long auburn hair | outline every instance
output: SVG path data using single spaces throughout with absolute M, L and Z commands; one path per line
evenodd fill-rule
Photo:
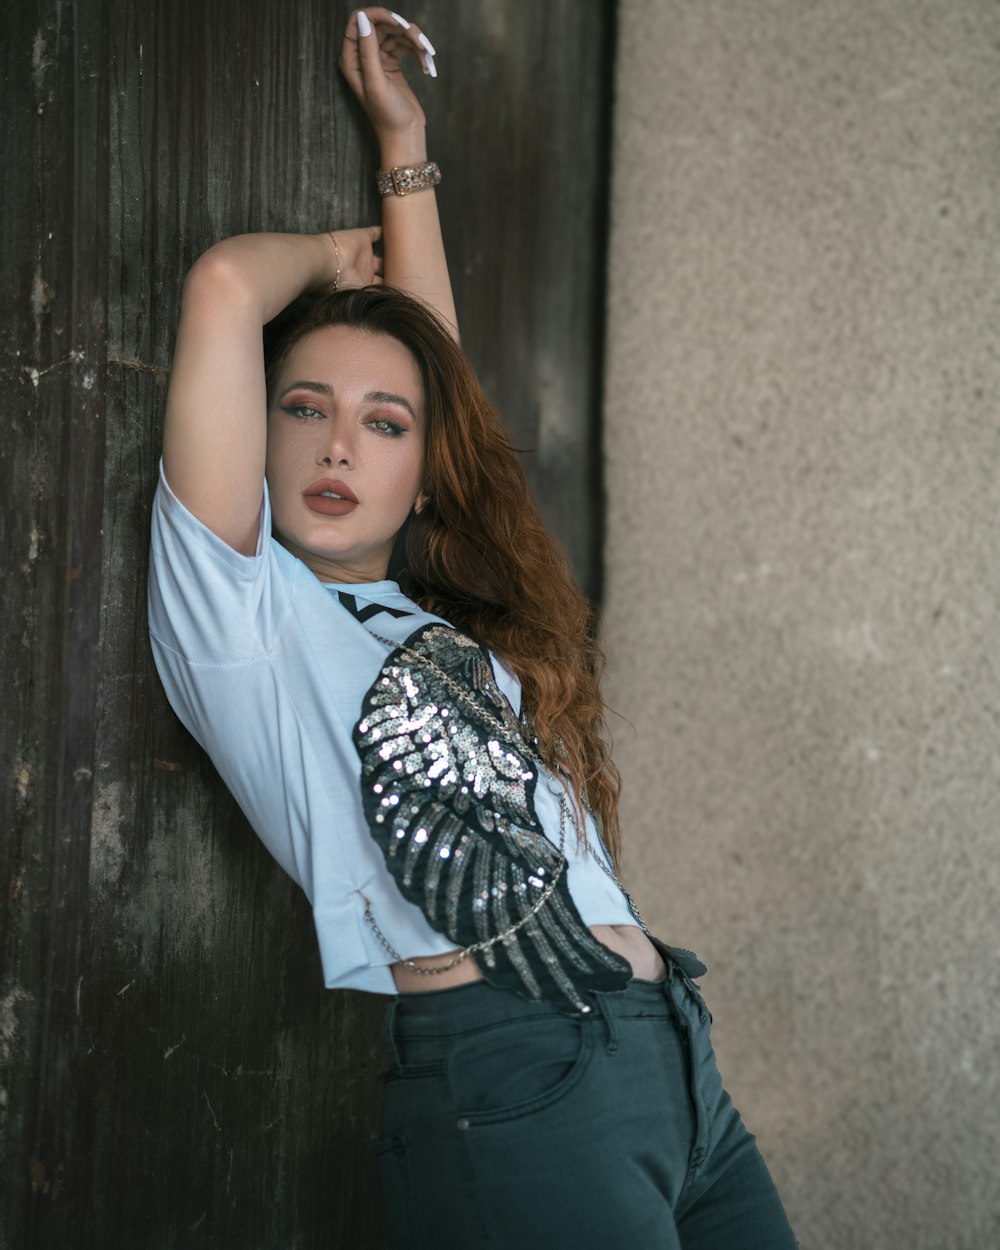
M 620 776 L 609 754 L 609 738 L 599 686 L 605 659 L 594 637 L 594 612 L 575 582 L 564 552 L 544 527 L 509 438 L 466 357 L 436 316 L 415 298 L 382 285 L 302 295 L 264 328 L 265 367 L 269 397 L 288 352 L 305 334 L 332 325 L 344 325 L 396 339 L 409 349 L 420 367 L 425 395 L 424 507 L 407 522 L 393 567 L 403 591 L 427 611 L 438 615 L 499 655 L 521 681 L 523 710 L 530 719 L 543 761 L 566 777 L 578 802 L 591 807 L 613 860 L 619 863 L 621 841 L 618 815 Z

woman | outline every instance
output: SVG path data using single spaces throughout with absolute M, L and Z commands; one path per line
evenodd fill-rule
M 381 150 L 382 229 L 229 238 L 206 252 L 187 276 L 167 407 L 161 478 L 154 505 L 149 621 L 158 668 L 174 708 L 206 750 L 270 851 L 309 895 L 328 984 L 393 994 L 385 1028 L 390 1059 L 379 1151 L 391 1245 L 401 1247 L 783 1247 L 795 1244 L 764 1164 L 720 1084 L 708 1036 L 709 1015 L 691 978 L 705 971 L 694 956 L 651 939 L 616 876 L 618 776 L 607 754 L 588 608 L 538 517 L 509 444 L 460 350 L 420 107 L 399 68 L 405 54 L 435 77 L 434 48 L 416 26 L 388 10 L 369 6 L 350 18 L 340 66 L 374 126 Z

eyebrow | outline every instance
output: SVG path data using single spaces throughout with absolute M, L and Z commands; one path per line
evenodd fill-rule
M 332 395 L 332 388 L 327 384 L 320 382 L 304 380 L 299 380 L 294 382 L 284 389 L 279 398 L 282 399 L 290 392 L 297 389 L 303 389 L 315 393 L 327 396 Z
M 364 403 L 385 403 L 397 405 L 405 409 L 415 421 L 416 413 L 410 401 L 402 395 L 386 391 L 377 390 L 367 392 L 364 397 Z M 333 394 L 333 388 L 324 382 L 305 380 L 297 380 L 284 389 L 278 400 L 283 400 L 289 393 L 295 390 L 303 390 L 329 397 Z
M 400 406 L 407 410 L 412 418 L 416 421 L 416 414 L 410 401 L 403 396 L 394 393 L 383 391 L 370 391 L 364 396 L 365 402 L 374 403 L 386 403 Z

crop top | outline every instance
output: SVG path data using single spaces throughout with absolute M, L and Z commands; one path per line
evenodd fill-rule
M 621 988 L 629 976 L 628 965 L 580 926 L 636 924 L 625 896 L 607 869 L 608 859 L 592 817 L 586 813 L 588 848 L 578 844 L 565 784 L 519 746 L 520 683 L 499 659 L 406 597 L 395 582 L 325 584 L 271 536 L 270 504 L 265 481 L 256 555 L 240 555 L 198 520 L 169 489 L 162 464 L 153 506 L 148 610 L 153 655 L 171 706 L 206 752 L 268 851 L 305 891 L 312 907 L 326 985 L 394 994 L 393 960 L 444 953 L 494 935 L 477 959 L 487 979 L 506 960 L 511 986 L 528 997 L 561 996 L 544 974 L 575 966 L 589 988 Z M 502 943 L 494 937 L 512 924 L 519 934 Z M 560 842 L 567 860 L 557 889 Z

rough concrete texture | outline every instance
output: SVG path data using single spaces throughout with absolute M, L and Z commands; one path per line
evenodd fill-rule
M 670 940 L 696 948 L 713 968 L 706 982 L 722 1069 L 778 1180 L 804 1250 L 956 1250 L 1000 1246 L 1000 544 L 1000 6 L 992 0 L 621 1 L 619 19 L 606 409 L 608 701 L 632 724 L 616 722 L 616 756 L 625 777 L 626 869 L 650 922 Z

